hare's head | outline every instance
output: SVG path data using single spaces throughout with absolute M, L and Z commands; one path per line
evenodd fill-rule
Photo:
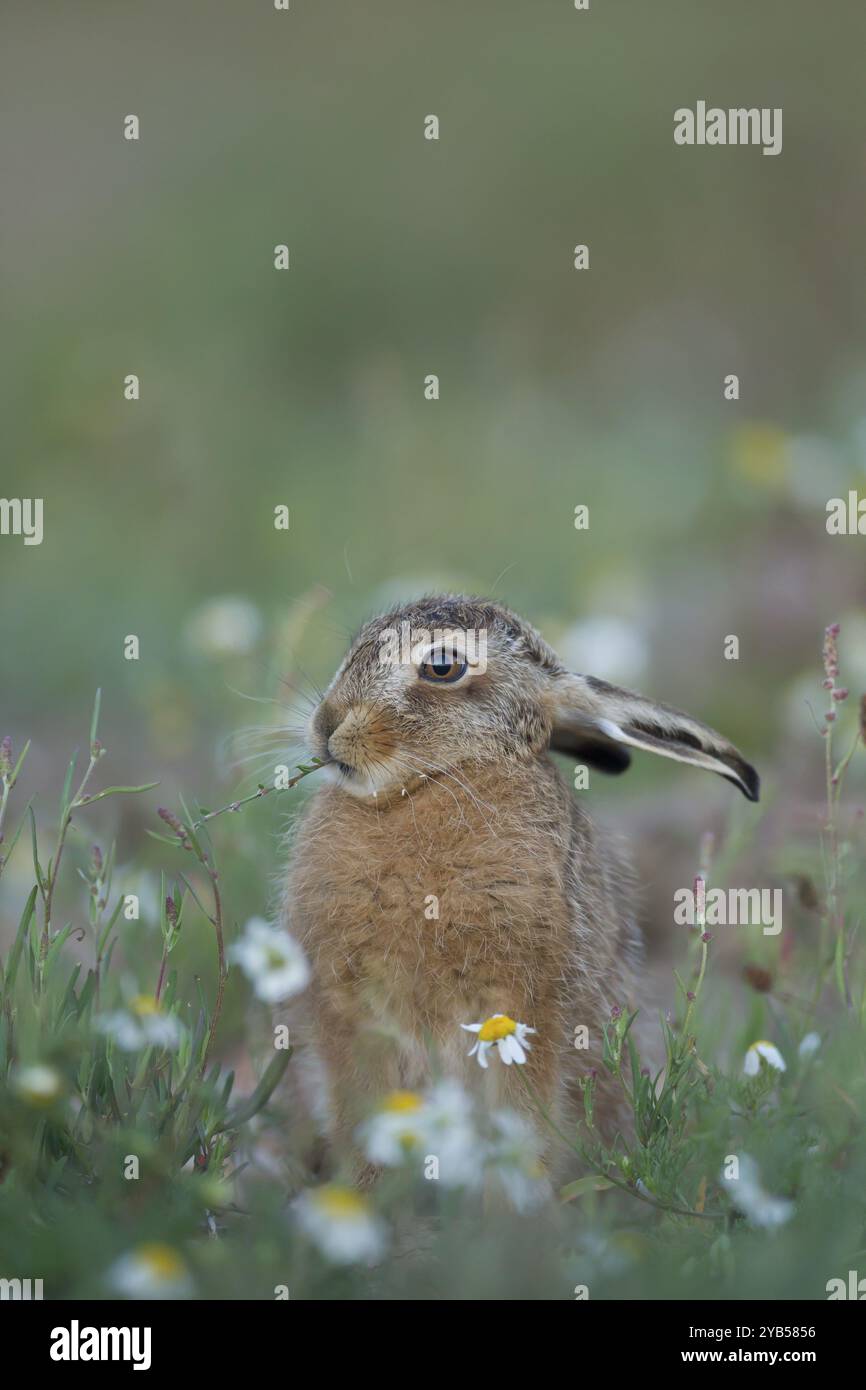
M 629 747 L 640 748 L 717 772 L 736 784 L 751 800 L 758 800 L 758 775 L 732 745 L 708 727 L 678 711 L 592 677 L 570 673 L 533 627 L 502 605 L 459 595 L 425 598 L 370 621 L 359 632 L 310 721 L 314 753 L 328 762 L 332 778 L 351 794 L 364 797 L 402 788 L 471 762 L 537 757 L 550 747 L 607 772 L 622 772 L 630 763 Z

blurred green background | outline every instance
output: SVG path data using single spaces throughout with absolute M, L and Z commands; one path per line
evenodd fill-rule
M 4 495 L 45 498 L 44 544 L 0 539 L 2 723 L 18 745 L 31 735 L 30 788 L 54 787 L 101 685 L 104 735 L 118 780 L 162 779 L 162 801 L 179 785 L 210 803 L 247 785 L 225 742 L 240 727 L 297 720 L 282 710 L 327 681 L 355 624 L 384 602 L 439 587 L 496 593 L 538 623 L 573 666 L 644 690 L 714 723 L 739 743 L 787 805 L 820 792 L 821 749 L 805 701 L 815 697 L 822 627 L 843 621 L 844 679 L 866 687 L 863 538 L 826 535 L 825 502 L 866 482 L 866 357 L 863 258 L 866 10 L 858 3 L 597 3 L 581 14 L 566 0 L 469 4 L 382 0 L 362 6 L 298 0 L 283 14 L 265 2 L 5 4 L 1 150 L 2 199 Z M 626 782 L 592 788 L 626 822 L 644 809 L 655 828 L 660 798 L 692 836 L 691 807 L 721 816 L 732 803 L 727 786 L 646 758 Z M 784 108 L 784 149 L 675 147 L 673 110 L 697 102 Z M 141 842 L 135 806 L 119 829 L 127 853 Z M 574 244 L 590 245 L 590 270 L 573 270 Z M 741 400 L 723 400 L 723 378 L 740 375 Z M 275 244 L 289 244 L 291 270 L 273 269 Z M 141 400 L 124 400 L 124 376 L 140 375 Z M 141 660 L 124 661 L 123 638 L 139 635 Z M 142 122 L 138 143 L 122 139 L 128 112 Z M 273 529 L 273 507 L 290 507 L 290 531 Z M 590 531 L 573 529 L 576 504 L 590 506 Z M 740 636 L 740 661 L 723 659 L 726 635 Z M 424 400 L 426 374 L 440 376 L 441 399 Z M 422 138 L 429 113 L 442 122 L 439 142 Z

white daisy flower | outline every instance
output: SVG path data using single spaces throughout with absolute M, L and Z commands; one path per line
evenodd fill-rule
M 515 1021 L 502 1013 L 490 1017 L 481 1023 L 460 1026 L 466 1031 L 476 1034 L 478 1039 L 470 1051 L 469 1056 L 477 1055 L 480 1067 L 487 1069 L 488 1065 L 487 1054 L 493 1047 L 497 1048 L 501 1060 L 507 1065 L 514 1063 L 523 1065 L 526 1061 L 526 1054 L 530 1049 L 530 1044 L 526 1040 L 528 1034 L 537 1032 L 534 1028 Z
M 25 1102 L 34 1107 L 46 1107 L 52 1105 L 63 1093 L 63 1078 L 54 1068 L 42 1064 L 14 1067 L 10 1078 L 13 1089 Z
M 795 1209 L 793 1202 L 770 1194 L 763 1188 L 757 1163 L 748 1155 L 739 1155 L 738 1176 L 734 1178 L 722 1173 L 721 1180 L 729 1194 L 734 1205 L 752 1225 L 769 1229 L 780 1226 L 790 1219 Z
M 411 1152 L 417 1150 L 423 1143 L 425 1120 L 425 1107 L 421 1096 L 412 1090 L 393 1091 L 385 1097 L 377 1111 L 359 1128 L 358 1135 L 368 1161 L 383 1166 L 400 1166 Z
M 495 1135 L 488 1151 L 489 1159 L 512 1205 L 521 1213 L 529 1211 L 551 1198 L 552 1190 L 540 1160 L 540 1144 L 533 1128 L 525 1119 L 513 1111 L 503 1110 L 494 1113 L 491 1117 Z
M 121 1050 L 133 1052 L 151 1046 L 170 1051 L 177 1050 L 185 1034 L 185 1029 L 177 1017 L 162 1010 L 154 996 L 140 994 L 131 999 L 125 1009 L 96 1017 L 95 1024 L 96 1029 L 113 1038 Z
M 819 1050 L 821 1043 L 820 1035 L 816 1032 L 809 1032 L 804 1036 L 799 1045 L 798 1052 L 800 1057 L 804 1059 L 810 1058 Z
M 184 1299 L 193 1294 L 193 1283 L 186 1265 L 179 1253 L 170 1246 L 160 1242 L 150 1242 L 142 1245 L 124 1255 L 113 1264 L 107 1273 L 107 1280 L 116 1293 L 131 1299 L 151 1300 L 156 1299 Z
M 426 1153 L 423 1157 L 434 1156 L 438 1161 L 438 1179 L 446 1188 L 463 1187 L 472 1189 L 480 1187 L 483 1176 L 484 1149 L 473 1121 L 472 1102 L 461 1084 L 457 1080 L 443 1079 L 430 1087 L 425 1096 L 424 1128 Z
M 260 917 L 254 917 L 247 922 L 243 935 L 230 949 L 229 954 L 253 983 L 254 994 L 265 1003 L 279 1003 L 301 992 L 310 981 L 310 968 L 302 948 L 287 931 L 273 926 Z
M 444 1079 L 420 1094 L 412 1091 L 395 1091 L 386 1096 L 378 1110 L 359 1128 L 358 1137 L 370 1162 L 387 1166 L 398 1166 L 408 1161 L 423 1165 L 432 1157 L 437 1159 L 437 1178 L 445 1187 L 476 1187 L 480 1185 L 483 1166 L 482 1146 L 472 1120 L 472 1104 L 463 1087 L 456 1080 Z
M 374 1261 L 383 1253 L 386 1243 L 384 1225 L 372 1210 L 369 1203 L 357 1191 L 335 1184 L 330 1184 L 305 1192 L 292 1203 L 298 1225 L 329 1261 L 339 1264 Z
M 750 1045 L 745 1057 L 743 1071 L 747 1076 L 757 1076 L 761 1070 L 762 1062 L 772 1068 L 781 1072 L 786 1071 L 786 1064 L 782 1055 L 776 1046 L 766 1040 L 760 1040 Z

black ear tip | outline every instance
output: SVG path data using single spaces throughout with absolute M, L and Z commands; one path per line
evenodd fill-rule
M 760 779 L 755 769 L 743 761 L 731 761 L 732 772 L 723 774 L 731 783 L 739 789 L 748 800 L 754 803 L 758 802 L 760 798 Z

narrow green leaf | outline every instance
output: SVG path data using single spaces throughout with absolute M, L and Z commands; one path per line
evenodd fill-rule
M 77 962 L 72 969 L 58 1012 L 58 1022 L 63 1022 L 69 1009 L 76 1017 L 79 1011 L 74 992 L 76 984 L 82 968 L 81 962 Z
M 117 921 L 124 902 L 124 894 L 119 897 L 115 908 L 101 934 L 97 946 L 97 957 L 101 958 L 105 948 L 106 943 L 111 932 Z
M 45 974 L 49 973 L 54 962 L 63 946 L 68 939 L 74 928 L 72 923 L 67 923 L 53 939 L 45 956 L 44 967 Z
M 61 824 L 65 818 L 69 807 L 72 783 L 78 758 L 78 750 L 76 750 L 69 763 L 65 777 L 60 800 L 59 815 Z
M 158 781 L 140 785 L 122 785 L 112 786 L 96 793 L 84 796 L 74 803 L 72 809 L 76 809 L 116 794 L 130 794 L 141 793 L 155 788 L 160 785 Z
M 31 825 L 32 854 L 34 869 L 40 890 L 44 894 L 46 890 L 46 882 L 42 868 L 39 860 L 35 817 L 32 806 L 28 807 Z
M 636 1047 L 631 1036 L 627 1036 L 627 1041 L 630 1059 L 632 1075 L 632 1092 L 637 1106 L 641 1085 L 640 1062 Z
M 118 939 L 116 936 L 109 944 L 103 960 L 103 975 L 107 976 L 110 968 L 111 960 Z
M 38 892 L 38 888 L 35 884 L 29 896 L 22 915 L 14 944 L 10 953 L 4 984 L 4 999 L 9 999 L 14 986 L 24 942 L 27 936 L 34 915 L 36 898 Z
M 264 1107 L 284 1074 L 293 1051 L 291 1047 L 284 1051 L 277 1053 L 271 1061 L 253 1094 L 226 1117 L 225 1121 L 216 1127 L 214 1134 L 231 1128 L 235 1128 L 249 1120 Z
M 151 838 L 163 844 L 173 848 L 178 848 L 178 843 L 176 838 L 172 838 L 158 833 L 146 828 L 145 833 Z
M 31 745 L 31 740 L 28 739 L 24 746 L 18 759 L 9 777 L 9 785 L 10 791 L 15 785 L 20 771 Z
M 16 830 L 8 842 L 4 842 L 3 849 L 3 865 L 7 864 L 10 860 L 32 805 L 32 800 L 26 804 Z
M 212 921 L 211 915 L 201 901 L 193 886 L 182 873 L 179 877 L 201 911 L 208 921 Z
M 601 1191 L 613 1188 L 614 1184 L 606 1178 L 599 1175 L 591 1174 L 567 1184 L 560 1189 L 559 1195 L 561 1202 L 567 1202 L 595 1191 Z
M 206 856 L 204 850 L 194 827 L 194 818 L 191 814 L 182 796 L 179 799 L 184 814 L 186 830 L 191 843 L 198 857 L 203 860 Z
M 101 688 L 97 688 L 94 703 L 93 711 L 90 728 L 90 744 L 92 750 L 97 738 L 98 724 L 101 706 Z

